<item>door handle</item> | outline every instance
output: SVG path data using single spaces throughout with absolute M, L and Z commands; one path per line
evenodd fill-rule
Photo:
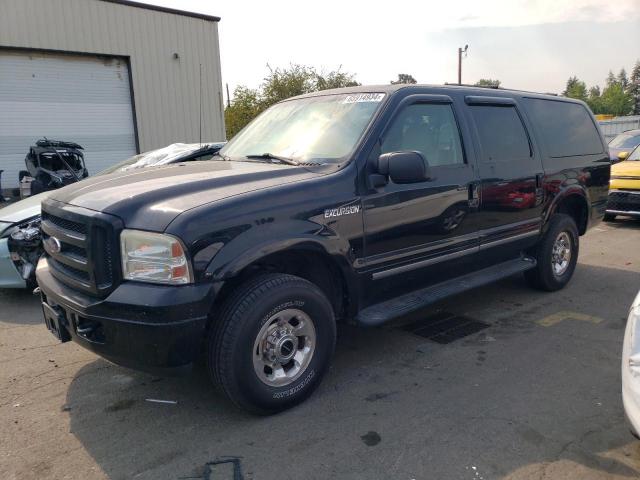
M 475 208 L 479 206 L 479 191 L 478 193 L 479 188 L 478 183 L 474 182 L 469 184 L 468 189 L 469 194 L 468 203 L 470 207 Z

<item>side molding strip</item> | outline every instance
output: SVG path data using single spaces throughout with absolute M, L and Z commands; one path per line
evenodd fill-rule
M 378 272 L 374 272 L 372 275 L 373 280 L 377 280 L 383 278 L 400 273 L 428 266 L 448 260 L 457 258 L 479 252 L 479 246 L 467 249 L 427 259 L 413 263 L 391 268 L 389 269 Z
M 534 230 L 528 232 L 505 238 L 482 244 L 476 247 L 471 248 L 423 260 L 413 263 L 404 265 L 373 273 L 371 279 L 377 280 L 401 273 L 424 267 L 438 263 L 462 257 L 470 254 L 477 253 L 482 250 L 530 237 L 539 234 L 539 230 Z
M 490 248 L 522 239 L 539 234 L 539 229 L 531 231 L 516 235 L 497 240 L 485 243 L 481 243 L 479 248 L 482 250 Z

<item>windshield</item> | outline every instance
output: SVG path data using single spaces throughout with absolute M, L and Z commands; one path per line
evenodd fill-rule
M 141 168 L 164 165 L 168 164 L 180 158 L 188 156 L 195 152 L 209 148 L 210 144 L 192 144 L 176 143 L 163 148 L 139 154 L 122 161 L 100 172 L 99 175 L 117 172 L 124 172 Z
M 640 146 L 634 149 L 626 160 L 631 161 L 640 161 Z
M 385 95 L 381 93 L 361 93 L 350 95 L 330 95 L 304 98 L 282 102 L 271 107 L 253 121 L 237 135 L 221 150 L 220 155 L 235 160 L 257 155 L 267 154 L 283 157 L 305 163 L 327 163 L 338 162 L 352 151 Z
M 609 146 L 613 148 L 633 148 L 640 144 L 640 134 L 633 135 L 629 134 L 620 134 L 613 139 L 610 143 Z

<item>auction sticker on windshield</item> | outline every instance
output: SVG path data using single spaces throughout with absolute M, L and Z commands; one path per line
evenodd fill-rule
M 341 102 L 344 104 L 358 103 L 367 102 L 377 102 L 375 103 L 381 102 L 385 95 L 384 93 L 362 93 L 360 94 L 349 95 Z

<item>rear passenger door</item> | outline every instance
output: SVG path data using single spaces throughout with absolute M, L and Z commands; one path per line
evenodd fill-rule
M 478 220 L 482 257 L 490 261 L 511 258 L 535 241 L 541 225 L 543 208 L 543 167 L 539 152 L 535 150 L 529 131 L 514 99 L 498 97 L 467 96 L 464 101 L 475 132 L 476 149 L 479 153 L 478 169 L 480 175 Z

